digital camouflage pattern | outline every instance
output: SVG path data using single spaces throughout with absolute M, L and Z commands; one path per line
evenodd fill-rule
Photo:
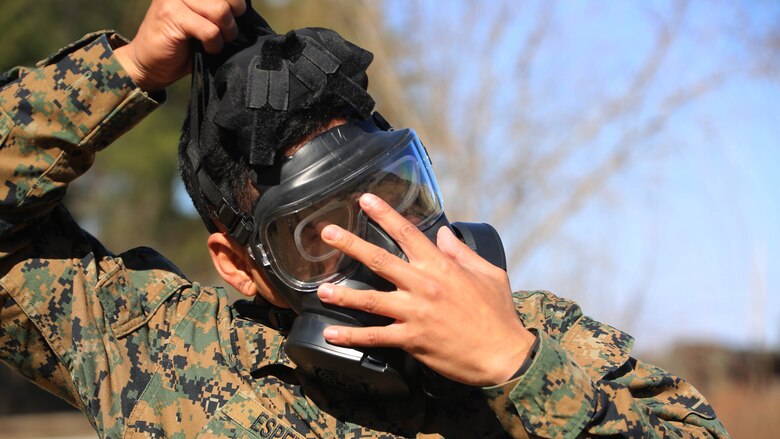
M 159 105 L 135 86 L 112 55 L 112 48 L 123 41 L 113 33 L 97 33 L 71 45 L 33 69 L 16 69 L 6 74 L 0 96 L 0 217 L 0 359 L 27 377 L 82 410 L 102 437 L 253 437 L 257 438 L 364 437 L 569 437 L 598 435 L 724 437 L 728 436 L 701 394 L 679 378 L 630 358 L 631 336 L 584 316 L 576 305 L 546 292 L 523 292 L 514 296 L 520 318 L 541 337 L 539 351 L 523 376 L 498 387 L 472 389 L 448 398 L 434 399 L 417 394 L 401 401 L 371 401 L 321 387 L 298 375 L 283 351 L 284 335 L 228 304 L 225 291 L 189 282 L 172 264 L 150 248 L 137 248 L 115 256 L 77 225 L 61 203 L 67 184 L 90 168 L 95 154 Z

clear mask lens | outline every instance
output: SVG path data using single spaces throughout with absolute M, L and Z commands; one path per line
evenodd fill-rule
M 347 230 L 353 231 L 354 213 L 354 207 L 347 201 L 340 200 L 331 202 L 312 213 L 302 220 L 296 227 L 294 231 L 294 238 L 297 250 L 306 261 L 317 263 L 324 261 L 332 257 L 338 251 L 323 242 L 320 237 L 322 231 L 327 225 L 335 224 Z
M 282 279 L 289 283 L 300 284 L 319 283 L 331 280 L 333 274 L 343 270 L 353 261 L 320 239 L 322 229 L 328 225 L 333 224 L 355 233 L 356 227 L 355 205 L 348 200 L 330 200 L 326 203 L 319 203 L 303 210 L 277 218 L 269 226 L 267 230 L 268 241 L 271 242 L 272 264 L 279 272 Z
M 437 219 L 443 210 L 435 181 L 426 165 L 428 160 L 422 151 L 422 147 L 415 141 L 381 165 L 376 165 L 355 178 L 346 182 L 317 201 L 295 211 L 277 215 L 266 227 L 265 235 L 274 268 L 285 282 L 296 288 L 313 289 L 322 282 L 333 281 L 340 276 L 348 274 L 355 265 L 352 259 L 324 243 L 320 237 L 323 228 L 332 223 L 359 236 L 363 236 L 365 228 L 365 215 L 361 215 L 358 200 L 363 193 L 370 192 L 380 197 L 416 226 L 423 228 Z
M 407 155 L 397 160 L 376 174 L 366 191 L 380 197 L 414 225 L 421 226 L 427 221 L 436 218 L 441 213 L 439 200 L 435 192 L 435 185 L 430 179 L 426 170 L 421 168 L 418 161 L 418 157 Z

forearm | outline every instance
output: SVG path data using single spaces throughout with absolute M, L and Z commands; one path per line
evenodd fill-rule
M 0 256 L 6 256 L 19 245 L 15 234 L 46 216 L 61 200 L 69 183 L 89 169 L 93 162 L 95 152 L 105 147 L 149 113 L 158 104 L 133 83 L 113 54 L 112 47 L 123 44 L 121 39 L 111 33 L 91 35 L 64 49 L 40 64 L 37 68 L 24 71 L 0 90 L 0 176 L 5 182 L 0 188 Z

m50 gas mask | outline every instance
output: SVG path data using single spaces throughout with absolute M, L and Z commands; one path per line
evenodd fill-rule
M 366 393 L 404 395 L 417 367 L 403 352 L 386 349 L 369 350 L 338 347 L 327 343 L 321 335 L 327 325 L 373 326 L 392 323 L 388 318 L 349 309 L 321 304 L 315 292 L 323 281 L 358 289 L 393 291 L 395 287 L 360 263 L 325 244 L 320 238 L 321 229 L 330 224 L 335 224 L 401 258 L 406 256 L 393 240 L 361 211 L 357 200 L 362 193 L 371 193 L 380 197 L 435 242 L 436 233 L 441 226 L 449 226 L 476 251 L 496 265 L 505 268 L 503 247 L 496 231 L 486 224 L 449 223 L 444 213 L 441 197 L 428 154 L 413 130 L 382 131 L 370 119 L 335 128 L 313 139 L 291 157 L 281 161 L 280 183 L 266 191 L 257 202 L 254 212 L 255 230 L 249 248 L 258 264 L 263 269 L 276 291 L 281 293 L 298 315 L 288 335 L 285 347 L 287 355 L 303 370 L 323 380 Z
M 428 154 L 412 129 L 392 130 L 380 115 L 370 112 L 373 102 L 366 92 L 365 69 L 372 58 L 369 53 L 340 38 L 335 32 L 319 29 L 296 31 L 283 36 L 275 35 L 254 11 L 248 11 L 239 21 L 245 40 L 242 47 L 230 49 L 215 59 L 198 54 L 193 65 L 193 82 L 187 150 L 193 197 L 203 197 L 213 209 L 200 215 L 211 232 L 219 230 L 215 221 L 237 242 L 246 248 L 272 286 L 289 304 L 296 316 L 287 336 L 285 351 L 299 370 L 326 383 L 364 394 L 404 396 L 420 383 L 420 370 L 426 378 L 433 375 L 400 349 L 356 349 L 330 345 L 321 334 L 328 325 L 371 326 L 391 324 L 390 318 L 320 303 L 315 291 L 320 284 L 328 282 L 353 288 L 392 291 L 395 287 L 357 261 L 326 245 L 319 236 L 326 225 L 335 224 L 403 259 L 405 255 L 391 237 L 361 211 L 357 199 L 364 193 L 373 193 L 383 199 L 435 242 L 436 231 L 443 226 L 449 227 L 476 252 L 495 265 L 506 268 L 503 247 L 496 231 L 487 224 L 449 223 L 445 215 L 440 194 Z M 210 131 L 229 131 L 239 145 L 229 145 L 247 158 L 255 173 L 253 182 L 260 193 L 251 215 L 242 214 L 205 171 L 201 141 Z M 274 134 L 290 110 L 305 109 L 308 101 L 324 90 L 333 91 L 355 111 L 352 121 L 318 135 L 289 157 L 276 153 Z M 246 42 L 247 27 L 255 36 Z

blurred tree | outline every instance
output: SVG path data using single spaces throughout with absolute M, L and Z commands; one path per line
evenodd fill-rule
M 127 35 L 133 33 L 145 11 L 149 1 L 126 2 L 119 0 L 105 0 L 100 2 L 100 7 L 95 7 L 95 2 L 88 0 L 41 0 L 33 3 L 21 0 L 6 0 L 0 4 L 0 25 L 4 31 L 3 39 L 7 44 L 0 46 L 0 61 L 5 68 L 15 65 L 28 65 L 87 33 L 106 28 L 116 29 Z

